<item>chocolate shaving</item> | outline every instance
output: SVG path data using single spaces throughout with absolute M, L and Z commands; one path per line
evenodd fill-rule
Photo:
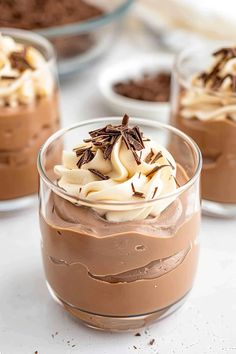
M 155 187 L 152 197 L 153 200 L 157 192 L 158 188 L 159 187 Z
M 141 198 L 145 198 L 144 194 L 141 192 L 136 191 L 134 185 L 132 181 L 131 186 L 133 194 L 133 196 Z
M 236 76 L 234 75 L 232 75 L 232 89 L 235 93 L 236 91 Z
M 222 68 L 225 63 L 229 60 L 236 57 L 236 48 L 222 48 L 213 53 L 213 56 L 218 57 L 219 55 L 219 59 L 215 65 L 209 73 L 203 72 L 197 77 L 202 80 L 204 85 L 208 84 L 209 82 L 209 87 L 214 90 L 217 91 L 221 86 L 225 79 L 228 77 L 231 79 L 232 83 L 232 89 L 234 93 L 236 90 L 236 79 L 233 75 L 229 74 L 223 77 L 219 76 L 219 72 Z
M 175 176 L 173 174 L 172 176 L 174 179 L 177 186 L 178 187 L 180 187 L 180 185 L 177 180 Z
M 11 52 L 9 59 L 13 68 L 18 70 L 21 72 L 22 72 L 28 69 L 34 70 L 34 69 L 28 62 L 26 58 L 27 49 L 25 47 L 22 51 L 18 52 Z
M 171 163 L 169 159 L 166 158 L 166 159 L 168 162 L 172 170 L 176 169 L 175 168 L 172 163 Z
M 151 345 L 151 346 L 155 343 L 155 339 L 154 338 L 150 340 L 149 345 Z
M 141 335 L 139 332 L 135 334 L 136 338 L 137 336 L 141 336 Z
M 152 164 L 157 162 L 162 156 L 163 158 L 162 152 L 158 152 L 158 153 L 154 158 L 152 161 Z
M 138 178 L 140 179 L 141 176 L 141 172 L 139 172 Z
M 2 75 L 1 78 L 1 79 L 6 80 L 14 80 L 18 78 L 15 76 L 8 75 L 10 76 L 6 75 Z
M 126 114 L 125 114 L 122 120 L 122 126 L 127 126 L 129 121 L 129 116 Z
M 93 169 L 88 169 L 89 171 L 98 177 L 103 180 L 105 180 L 109 179 L 109 176 L 107 176 L 98 171 L 99 170 Z
M 146 163 L 150 163 L 154 155 L 154 153 L 152 149 L 152 147 L 150 153 L 146 156 L 145 161 Z
M 142 138 L 142 134 L 137 126 L 130 128 L 128 126 L 129 116 L 125 114 L 122 121 L 122 124 L 117 126 L 113 126 L 110 124 L 102 128 L 89 132 L 91 139 L 90 141 L 93 145 L 102 150 L 104 159 L 106 160 L 111 158 L 112 151 L 115 144 L 120 137 L 122 138 L 125 143 L 127 148 L 131 151 L 137 164 L 141 164 L 141 154 L 140 157 L 137 155 L 137 151 L 141 151 L 145 146 Z
M 81 193 L 82 189 L 82 187 L 79 188 L 79 193 Z
M 82 153 L 80 158 L 78 162 L 77 163 L 78 168 L 81 168 L 82 166 L 83 165 L 90 162 L 94 157 L 95 156 L 93 152 L 92 152 L 89 147 L 88 149 L 87 149 Z
M 154 173 L 165 167 L 172 167 L 168 164 L 164 165 L 158 166 L 156 166 L 145 176 L 148 177 Z

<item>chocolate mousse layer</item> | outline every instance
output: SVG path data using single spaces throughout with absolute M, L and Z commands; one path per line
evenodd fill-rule
M 149 217 L 144 220 L 135 220 L 124 222 L 109 222 L 101 216 L 93 209 L 81 206 L 77 206 L 51 191 L 45 213 L 40 215 L 40 221 L 42 236 L 42 250 L 44 267 L 48 284 L 58 299 L 75 314 L 86 321 L 92 322 L 85 313 L 107 316 L 127 316 L 148 314 L 167 309 L 185 296 L 192 287 L 198 260 L 198 236 L 200 220 L 200 214 L 197 208 L 191 215 L 187 212 L 190 189 L 174 200 L 158 217 Z M 177 179 L 181 181 L 180 170 Z
M 186 119 L 181 116 L 181 105 L 178 110 L 172 114 L 172 124 L 193 138 L 199 146 L 203 156 L 203 165 L 201 179 L 202 198 L 211 201 L 226 203 L 236 203 L 236 190 L 235 186 L 236 176 L 236 122 L 230 119 L 214 120 L 203 121 L 196 118 L 189 120 Z
M 38 176 L 36 164 L 38 151 L 40 147 L 51 134 L 59 128 L 58 96 L 56 92 L 52 96 L 44 97 L 37 99 L 34 103 L 27 105 L 20 105 L 16 107 L 0 107 L 0 200 L 7 200 L 25 196 L 36 193 L 38 189 Z M 50 159 L 52 166 L 55 164 L 55 159 L 59 151 L 50 151 L 51 155 Z

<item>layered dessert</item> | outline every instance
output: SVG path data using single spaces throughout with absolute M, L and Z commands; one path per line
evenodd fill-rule
M 55 297 L 67 310 L 87 323 L 96 327 L 118 329 L 114 318 L 127 318 L 131 316 L 143 316 L 152 320 L 160 316 L 185 297 L 192 287 L 198 260 L 198 237 L 200 218 L 198 195 L 194 186 L 178 194 L 178 188 L 189 181 L 189 177 L 183 167 L 178 164 L 168 150 L 157 142 L 145 137 L 138 126 L 130 127 L 126 115 L 120 125 L 108 125 L 100 129 L 90 131 L 88 138 L 72 150 L 63 152 L 61 164 L 55 166 L 54 170 L 57 177 L 57 191 L 49 190 L 44 194 L 42 185 L 43 201 L 40 217 L 43 262 L 48 286 Z M 100 317 L 106 317 L 110 322 L 105 326 Z M 145 325 L 145 321 L 137 325 Z
M 43 56 L 35 47 L 16 42 L 13 38 L 0 34 L 0 201 L 13 199 L 33 194 L 37 192 L 38 186 L 38 180 L 36 164 L 37 154 L 39 149 L 42 144 L 59 126 L 58 102 L 57 93 L 52 75 Z M 52 164 L 54 161 L 53 152 L 51 155 Z
M 236 47 L 228 47 L 222 48 L 213 53 L 211 65 L 204 71 L 194 74 L 188 82 L 184 85 L 180 84 L 180 91 L 172 113 L 172 123 L 177 127 L 193 138 L 199 146 L 203 155 L 202 186 L 202 195 L 204 199 L 211 201 L 223 203 L 236 203 L 236 191 L 235 187 L 236 175 Z

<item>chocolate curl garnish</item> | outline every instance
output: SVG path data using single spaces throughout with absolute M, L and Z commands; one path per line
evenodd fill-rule
M 168 164 L 164 165 L 158 166 L 156 166 L 145 176 L 148 177 L 156 172 L 157 172 L 163 168 L 166 167 L 172 167 Z
M 132 181 L 131 186 L 133 194 L 133 196 L 141 198 L 145 198 L 144 193 L 136 191 L 134 185 Z
M 154 155 L 155 155 L 152 149 L 151 149 L 150 153 L 146 156 L 145 161 L 146 163 L 150 163 Z
M 232 84 L 231 83 L 232 91 L 236 93 L 236 79 L 234 75 L 228 74 L 223 77 L 220 77 L 219 74 L 220 71 L 223 67 L 226 62 L 231 59 L 236 57 L 236 48 L 222 48 L 213 53 L 213 56 L 219 57 L 218 61 L 209 73 L 204 72 L 199 75 L 198 78 L 202 80 L 204 85 L 208 84 L 209 82 L 209 87 L 214 90 L 217 91 L 221 86 L 224 81 L 228 76 L 231 80 Z
M 159 187 L 155 187 L 152 197 L 153 200 L 157 192 L 158 188 Z
M 173 174 L 172 176 L 174 179 L 177 186 L 178 187 L 180 187 L 180 185 L 177 180 L 175 176 Z
M 162 152 L 158 152 L 158 153 L 154 158 L 152 161 L 152 164 L 157 162 L 162 156 L 163 158 Z
M 11 63 L 12 68 L 19 70 L 21 72 L 22 72 L 28 69 L 33 70 L 35 69 L 28 63 L 28 62 L 26 58 L 27 49 L 25 47 L 22 51 L 18 52 L 12 52 L 9 57 L 9 59 Z
M 83 153 L 82 153 L 80 158 L 78 162 L 77 163 L 78 168 L 81 168 L 82 166 L 83 165 L 90 162 L 94 157 L 95 156 L 93 152 L 92 153 L 91 148 L 86 149 Z
M 98 177 L 103 180 L 108 180 L 109 178 L 110 177 L 103 174 L 99 171 L 95 169 L 88 169 L 89 171 Z
M 14 80 L 18 78 L 19 77 L 8 75 L 2 75 L 0 78 L 4 80 Z
M 134 157 L 137 164 L 141 164 L 141 157 L 137 153 L 145 148 L 142 136 L 139 127 L 136 126 L 132 128 L 128 128 L 129 119 L 129 115 L 124 115 L 121 125 L 114 126 L 110 124 L 102 128 L 89 132 L 90 136 L 91 136 L 91 140 L 86 139 L 86 141 L 90 142 L 99 149 L 102 150 L 104 159 L 111 159 L 112 152 L 115 145 L 119 138 L 123 138 L 122 139 L 126 145 L 127 149 L 131 151 Z

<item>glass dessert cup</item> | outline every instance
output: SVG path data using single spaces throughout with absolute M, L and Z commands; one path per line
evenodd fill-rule
M 22 208 L 27 206 L 36 200 L 35 196 L 38 190 L 37 156 L 39 148 L 49 136 L 59 128 L 58 93 L 57 75 L 55 59 L 55 54 L 52 46 L 47 40 L 40 36 L 24 30 L 8 29 L 0 29 L 2 36 L 1 40 L 4 47 L 4 42 L 3 38 L 11 37 L 17 45 L 22 44 L 24 49 L 32 47 L 38 51 L 45 58 L 45 63 L 36 69 L 21 71 L 16 79 L 10 77 L 8 90 L 11 89 L 11 93 L 7 96 L 1 91 L 7 87 L 1 85 L 0 99 L 1 101 L 0 108 L 0 211 L 8 211 Z M 5 79 L 2 73 L 5 69 L 2 65 L 0 80 Z M 12 88 L 14 84 L 19 86 L 16 91 Z M 51 163 L 54 164 L 55 153 L 52 157 Z M 22 78 L 22 87 L 18 84 Z M 13 65 L 10 60 L 8 65 Z M 10 101 L 15 99 L 15 102 Z
M 195 140 L 199 147 L 203 156 L 203 165 L 201 178 L 202 206 L 203 212 L 210 215 L 228 218 L 236 217 L 236 191 L 235 187 L 236 173 L 236 121 L 229 115 L 236 113 L 236 96 L 235 92 L 224 92 L 203 87 L 200 89 L 190 80 L 195 74 L 203 72 L 209 65 L 212 53 L 220 48 L 229 47 L 228 43 L 220 43 L 212 43 L 187 49 L 180 53 L 175 64 L 173 74 L 171 108 L 171 124 L 187 134 Z M 223 114 L 215 119 L 216 113 L 220 109 L 230 110 L 229 114 Z M 204 120 L 197 117 L 200 113 L 202 116 L 211 114 L 211 118 Z M 191 94 L 192 103 L 188 104 L 186 98 L 188 94 Z M 187 110 L 191 112 L 191 117 L 186 118 L 184 115 Z M 193 104 L 194 97 L 198 97 L 198 102 Z
M 198 263 L 200 214 L 199 178 L 201 169 L 201 154 L 196 144 L 186 135 L 173 127 L 142 119 L 132 119 L 131 123 L 136 124 L 144 131 L 145 135 L 168 147 L 178 166 L 176 178 L 180 187 L 165 196 L 148 200 L 120 202 L 97 202 L 81 198 L 72 202 L 68 193 L 58 186 L 55 173 L 48 161 L 48 154 L 59 145 L 67 149 L 73 148 L 78 142 L 78 137 L 86 136 L 88 131 L 94 130 L 109 123 L 120 124 L 120 118 L 100 118 L 80 123 L 67 129 L 63 129 L 52 135 L 43 146 L 38 156 L 38 166 L 40 177 L 40 188 L 39 192 L 40 204 L 40 223 L 42 238 L 42 255 L 47 285 L 53 298 L 69 312 L 87 325 L 101 330 L 130 330 L 144 326 L 165 317 L 177 309 L 184 301 L 192 287 Z M 105 211 L 114 212 L 136 210 L 150 208 L 159 203 L 165 203 L 169 205 L 158 217 L 120 222 L 110 222 L 101 215 Z M 57 165 L 62 162 L 58 157 Z

